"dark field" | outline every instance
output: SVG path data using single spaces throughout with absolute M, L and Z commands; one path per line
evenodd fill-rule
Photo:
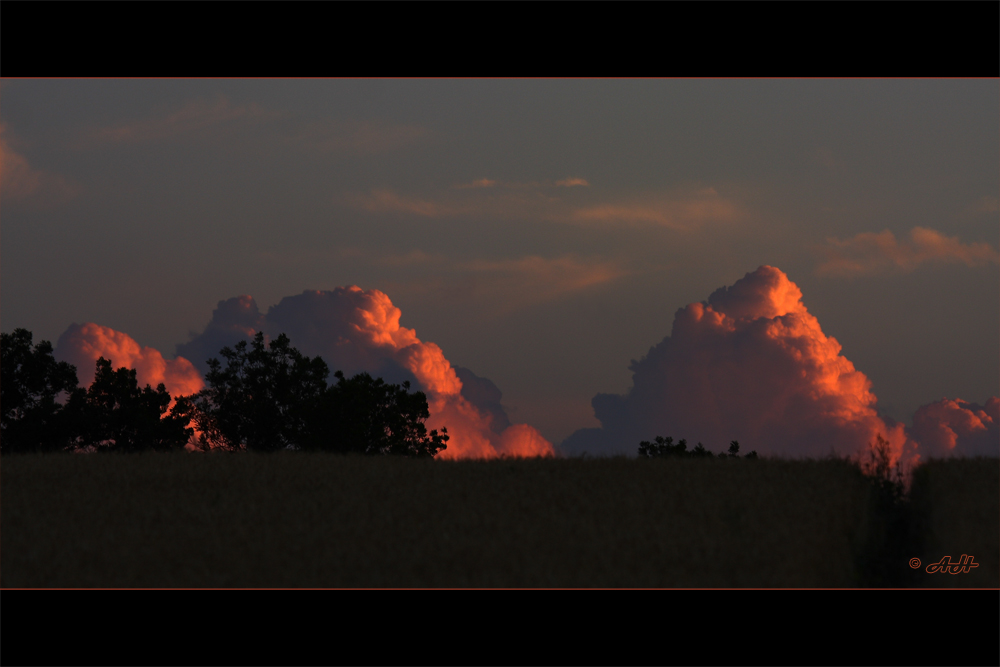
M 724 460 L 548 459 L 458 462 L 295 453 L 263 454 L 5 455 L 0 463 L 0 585 L 7 587 L 706 587 L 998 586 L 1000 567 L 1000 465 L 995 458 L 931 463 L 916 473 L 913 502 L 900 509 L 886 509 L 873 486 L 857 469 L 841 461 Z M 956 563 L 963 552 L 980 565 L 967 574 L 931 574 L 909 568 L 908 559 L 919 556 L 924 566 L 949 554 Z

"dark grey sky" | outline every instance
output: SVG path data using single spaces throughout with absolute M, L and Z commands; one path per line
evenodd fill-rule
M 421 339 L 439 344 L 450 361 L 496 382 L 512 420 L 533 424 L 555 443 L 579 427 L 596 425 L 589 402 L 597 392 L 623 392 L 632 384 L 628 365 L 669 334 L 675 311 L 767 263 L 781 269 L 802 289 L 805 305 L 872 383 L 882 410 L 905 421 L 917 406 L 945 396 L 980 401 L 1000 393 L 1000 274 L 996 252 L 1000 241 L 1000 88 L 995 80 L 479 81 L 182 81 L 4 80 L 0 86 L 3 162 L 0 270 L 2 329 L 24 327 L 53 342 L 72 322 L 93 322 L 116 329 L 172 357 L 176 346 L 202 330 L 219 300 L 251 293 L 264 311 L 285 296 L 353 284 L 386 292 Z

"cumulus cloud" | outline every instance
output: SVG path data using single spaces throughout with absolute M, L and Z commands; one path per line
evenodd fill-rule
M 984 406 L 959 399 L 943 399 L 920 407 L 915 413 L 911 435 L 920 444 L 919 451 L 922 458 L 942 458 L 956 456 L 1000 456 L 1000 398 L 990 397 Z
M 633 386 L 626 395 L 598 394 L 591 403 L 602 428 L 577 431 L 560 445 L 566 453 L 635 453 L 639 442 L 660 435 L 687 439 L 692 445 L 700 441 L 713 451 L 723 451 L 731 440 L 738 440 L 745 450 L 755 449 L 762 454 L 798 456 L 853 455 L 864 449 L 879 433 L 888 438 L 895 459 L 912 449 L 903 426 L 878 415 L 869 379 L 841 354 L 841 345 L 822 331 L 818 322 L 803 305 L 801 290 L 778 268 L 762 266 L 730 286 L 718 289 L 704 302 L 691 304 L 676 311 L 671 335 L 652 348 L 642 360 L 632 362 Z
M 489 381 L 463 369 L 464 382 L 438 345 L 420 340 L 414 330 L 400 325 L 401 312 L 383 292 L 351 286 L 327 291 L 306 291 L 299 295 L 286 297 L 262 315 L 251 297 L 245 296 L 220 302 L 203 334 L 178 347 L 179 354 L 215 348 L 208 356 L 218 356 L 218 350 L 262 331 L 271 339 L 285 332 L 295 347 L 308 356 L 321 356 L 332 370 L 342 370 L 348 377 L 364 371 L 394 383 L 410 380 L 414 388 L 426 392 L 431 416 L 427 423 L 429 429 L 447 427 L 451 438 L 441 458 L 495 457 L 502 455 L 529 456 L 552 453 L 552 446 L 534 428 L 524 424 L 511 426 L 499 402 L 499 390 Z
M 242 295 L 219 302 L 209 322 L 201 334 L 191 333 L 191 341 L 176 345 L 176 355 L 190 360 L 203 374 L 208 371 L 207 361 L 212 358 L 218 358 L 220 350 L 224 347 L 231 346 L 242 340 L 249 340 L 259 331 L 263 330 L 264 317 L 259 311 L 255 300 L 249 295 Z
M 848 240 L 827 239 L 826 245 L 819 249 L 825 260 L 815 269 L 818 275 L 845 276 L 865 275 L 892 270 L 908 272 L 925 263 L 960 263 L 969 266 L 978 266 L 1000 263 L 1000 253 L 988 244 L 980 242 L 964 244 L 956 237 L 947 237 L 932 229 L 916 227 L 911 230 L 909 241 L 898 241 L 893 233 L 887 230 L 877 234 L 868 232 L 859 234 Z
M 110 328 L 91 323 L 71 325 L 60 337 L 54 350 L 55 359 L 73 364 L 77 369 L 77 373 L 81 386 L 88 387 L 94 380 L 97 360 L 101 357 L 110 360 L 114 369 L 122 367 L 134 368 L 140 386 L 150 385 L 154 388 L 162 382 L 171 396 L 189 395 L 200 391 L 204 385 L 201 375 L 191 362 L 182 357 L 167 361 L 158 350 L 140 345 L 128 335 Z

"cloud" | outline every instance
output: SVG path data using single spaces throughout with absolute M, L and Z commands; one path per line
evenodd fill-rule
M 482 178 L 471 182 L 472 183 L 462 184 L 455 187 L 460 189 L 481 188 L 490 188 L 497 185 L 498 181 L 486 178 Z
M 387 189 L 373 189 L 369 194 L 348 196 L 348 201 L 357 207 L 373 213 L 400 212 L 433 218 L 453 215 L 463 212 L 463 208 L 447 204 L 401 196 Z
M 841 345 L 825 333 L 803 304 L 801 290 L 778 268 L 762 266 L 730 286 L 718 289 L 704 302 L 691 304 L 676 311 L 671 335 L 656 344 L 642 360 L 632 362 L 633 386 L 626 395 L 598 394 L 591 403 L 602 428 L 577 431 L 560 445 L 568 453 L 636 453 L 639 442 L 659 435 L 687 439 L 692 446 L 699 441 L 714 452 L 726 449 L 730 440 L 738 440 L 745 451 L 753 449 L 762 454 L 796 456 L 853 455 L 864 449 L 879 433 L 888 438 L 896 458 L 913 452 L 902 425 L 879 417 L 869 379 L 841 354 Z
M 0 123 L 0 198 L 18 200 L 45 198 L 48 202 L 63 200 L 77 195 L 81 190 L 80 186 L 60 175 L 44 172 L 32 167 L 25 157 L 11 148 L 6 138 L 7 130 L 5 123 Z
M 470 183 L 465 183 L 455 186 L 458 189 L 467 189 L 490 188 L 501 187 L 507 189 L 523 190 L 532 189 L 537 190 L 555 187 L 571 187 L 584 186 L 589 187 L 590 184 L 584 179 L 580 178 L 568 177 L 568 178 L 556 181 L 513 182 L 502 182 L 498 180 L 486 178 L 475 180 Z
M 167 361 L 157 349 L 141 346 L 127 334 L 92 323 L 73 324 L 61 335 L 54 350 L 56 360 L 69 362 L 76 367 L 81 386 L 88 387 L 94 380 L 97 360 L 101 357 L 111 360 L 114 369 L 122 367 L 134 368 L 140 386 L 150 385 L 154 388 L 162 382 L 172 397 L 192 394 L 201 390 L 204 385 L 201 375 L 191 362 L 182 357 Z
M 993 196 L 984 196 L 977 201 L 971 208 L 972 211 L 976 213 L 995 213 L 1000 212 L 1000 198 Z
M 285 121 L 274 129 L 273 138 L 286 147 L 321 153 L 344 153 L 356 155 L 375 155 L 410 146 L 428 137 L 430 131 L 426 128 L 414 125 L 338 119 L 315 121 L 291 117 L 286 113 L 267 109 L 253 102 L 239 105 L 231 103 L 227 97 L 220 94 L 214 98 L 192 100 L 168 113 L 120 124 L 89 129 L 76 143 L 76 148 L 90 148 L 108 145 L 153 143 L 199 133 L 211 128 L 213 132 L 271 121 Z
M 964 244 L 956 237 L 947 237 L 932 229 L 916 227 L 911 230 L 909 241 L 898 241 L 892 232 L 887 230 L 878 234 L 867 232 L 858 234 L 851 239 L 843 240 L 828 238 L 826 244 L 818 250 L 826 258 L 816 269 L 817 275 L 844 276 L 867 275 L 891 270 L 909 272 L 926 263 L 961 263 L 971 267 L 1000 263 L 1000 254 L 988 244 L 980 242 Z
M 472 280 L 474 293 L 477 299 L 489 301 L 495 307 L 504 312 L 531 304 L 549 301 L 570 293 L 612 281 L 627 273 L 615 262 L 593 258 L 581 258 L 571 255 L 552 258 L 529 256 L 516 259 L 494 260 L 478 260 L 458 265 L 459 270 L 478 276 Z
M 942 458 L 956 456 L 1000 456 L 1000 398 L 990 397 L 984 406 L 959 399 L 944 399 L 919 407 L 915 414 L 910 434 L 919 444 L 919 451 L 922 458 Z
M 322 152 L 364 155 L 380 154 L 414 145 L 430 136 L 430 131 L 426 128 L 414 125 L 397 125 L 368 121 L 330 120 L 332 121 L 307 123 L 292 135 L 291 142 L 306 148 Z
M 264 330 L 264 316 L 259 311 L 255 300 L 249 295 L 242 295 L 219 302 L 209 322 L 201 334 L 191 333 L 191 341 L 176 345 L 176 355 L 190 360 L 203 374 L 208 372 L 207 361 L 212 358 L 218 358 L 220 350 L 224 347 L 231 346 L 242 340 L 250 340 L 259 331 Z
M 389 189 L 375 189 L 363 194 L 350 194 L 337 198 L 353 208 L 375 213 L 401 213 L 428 218 L 443 218 L 465 215 L 505 218 L 551 217 L 555 201 L 538 192 L 515 189 L 506 183 L 496 191 L 497 182 L 491 181 L 492 185 L 461 184 L 449 192 L 431 198 L 413 197 L 399 194 Z
M 410 381 L 414 388 L 426 392 L 431 418 L 426 422 L 429 429 L 447 427 L 451 439 L 441 458 L 495 457 L 502 455 L 534 455 L 552 453 L 552 446 L 534 428 L 524 424 L 511 426 L 499 402 L 500 394 L 493 383 L 462 368 L 465 383 L 437 344 L 419 340 L 414 330 L 400 325 L 401 312 L 383 292 L 350 286 L 327 291 L 308 291 L 284 298 L 263 316 L 249 295 L 220 302 L 203 334 L 178 347 L 178 353 L 203 352 L 210 347 L 216 348 L 209 356 L 218 356 L 218 350 L 262 331 L 271 339 L 285 332 L 295 347 L 308 356 L 321 356 L 332 371 L 342 370 L 348 377 L 364 371 L 393 383 Z
M 660 226 L 681 231 L 690 230 L 709 222 L 730 222 L 740 217 L 740 209 L 736 204 L 724 198 L 713 188 L 705 188 L 691 192 L 684 192 L 666 196 L 659 195 L 649 196 L 636 200 L 603 203 L 576 209 L 570 214 L 567 221 L 579 224 L 642 226 Z
M 337 200 L 351 207 L 374 213 L 399 212 L 423 217 L 438 218 L 462 215 L 473 215 L 497 218 L 545 219 L 566 221 L 572 219 L 572 208 L 553 193 L 553 188 L 590 186 L 586 180 L 579 178 L 570 178 L 558 181 L 532 182 L 507 182 L 485 177 L 456 185 L 447 190 L 420 197 L 402 195 L 389 188 L 377 188 L 363 194 L 353 193 L 338 197 Z
M 254 103 L 234 107 L 224 95 L 219 95 L 213 100 L 193 100 L 176 110 L 165 115 L 139 120 L 123 124 L 93 129 L 84 136 L 80 143 L 82 147 L 112 144 L 157 142 L 197 132 L 205 129 L 235 122 L 254 122 L 276 118 L 281 114 L 267 111 Z

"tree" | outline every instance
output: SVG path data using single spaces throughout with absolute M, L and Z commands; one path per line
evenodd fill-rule
M 71 394 L 77 389 L 78 381 L 75 367 L 65 362 L 55 362 L 50 341 L 42 341 L 32 348 L 32 332 L 20 328 L 9 334 L 0 334 L 0 446 L 3 453 L 62 449 L 67 445 L 69 436 L 63 416 L 63 406 L 55 401 L 61 393 Z
M 210 359 L 206 380 L 209 386 L 193 397 L 197 413 L 196 419 L 204 447 L 232 450 L 272 451 L 301 446 L 306 434 L 306 421 L 326 389 L 328 367 L 320 357 L 310 359 L 291 346 L 284 333 L 265 347 L 263 332 L 258 332 L 249 346 L 246 341 L 239 342 L 233 348 L 225 347 L 219 352 L 226 362 L 225 368 L 218 359 Z
M 338 382 L 326 391 L 314 414 L 312 437 L 307 445 L 311 448 L 345 453 L 386 454 L 425 457 L 432 457 L 445 448 L 448 438 L 447 429 L 427 431 L 424 421 L 430 416 L 424 392 L 409 393 L 410 383 L 405 381 L 402 386 L 385 383 L 381 378 L 375 379 L 365 372 L 347 380 L 341 371 L 336 371 Z
M 74 395 L 67 406 L 67 412 L 72 418 L 77 436 L 76 445 L 80 448 L 91 446 L 100 451 L 135 452 L 147 450 L 162 451 L 183 448 L 194 431 L 189 426 L 193 414 L 193 407 L 188 397 L 178 397 L 169 415 L 166 414 L 172 399 L 161 382 L 154 391 L 148 383 L 144 389 L 139 387 L 135 369 L 121 368 L 113 370 L 111 361 L 101 357 L 96 363 L 95 380 L 86 392 Z

